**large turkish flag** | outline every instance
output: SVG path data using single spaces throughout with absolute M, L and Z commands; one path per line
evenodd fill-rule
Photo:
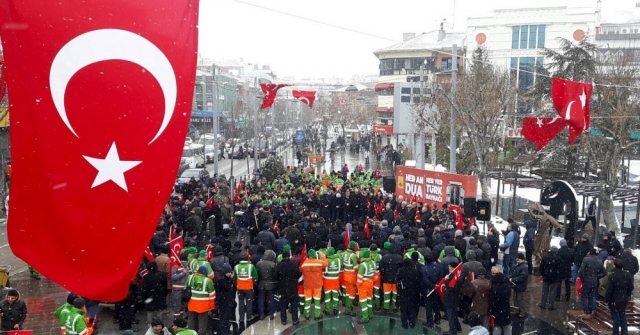
M 569 126 L 569 138 L 570 144 L 574 143 L 576 138 L 585 130 L 590 128 L 590 102 L 594 84 L 574 81 L 562 78 L 553 78 L 551 90 L 553 104 L 559 116 L 563 118 Z
M 135 276 L 140 259 L 150 239 L 175 180 L 190 116 L 196 68 L 198 0 L 60 0 L 56 1 L 2 0 L 0 10 L 0 32 L 3 43 L 8 86 L 11 93 L 11 154 L 13 170 L 10 193 L 11 197 L 8 237 L 12 252 L 48 278 L 77 294 L 95 300 L 118 301 L 126 296 L 130 280 Z

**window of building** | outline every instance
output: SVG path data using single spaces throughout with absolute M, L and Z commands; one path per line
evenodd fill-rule
M 411 88 L 409 87 L 402 87 L 401 90 L 401 94 L 411 94 Z
M 512 26 L 512 49 L 527 49 L 544 48 L 545 35 L 546 31 L 546 25 L 524 25 L 520 26 Z
M 410 103 L 411 101 L 411 96 L 409 95 L 405 95 L 401 96 L 401 102 L 404 103 Z
M 510 73 L 512 78 L 516 78 L 518 87 L 521 93 L 522 94 L 526 93 L 530 88 L 534 84 L 536 75 L 536 68 L 543 65 L 543 57 L 511 57 Z
M 452 68 L 452 58 L 450 57 L 448 58 L 442 58 L 441 61 L 440 71 L 444 71 L 451 70 Z

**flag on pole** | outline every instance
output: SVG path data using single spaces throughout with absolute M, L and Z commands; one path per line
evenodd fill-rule
M 369 221 L 368 217 L 365 218 L 364 231 L 366 235 L 366 238 L 369 239 L 371 238 L 371 233 L 369 225 Z
M 180 265 L 180 254 L 183 248 L 184 248 L 184 243 L 183 238 L 181 235 L 180 237 L 170 240 L 169 245 L 171 250 L 170 253 L 170 265 L 171 267 L 175 266 L 179 267 Z
M 144 256 L 147 261 L 150 262 L 155 260 L 155 257 L 149 246 L 147 246 L 144 252 Z
M 208 243 L 206 250 L 207 256 L 206 256 L 207 261 L 211 261 L 212 260 L 214 256 L 213 249 L 213 245 L 209 244 Z

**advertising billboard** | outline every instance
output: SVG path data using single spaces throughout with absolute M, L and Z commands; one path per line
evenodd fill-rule
M 396 166 L 396 194 L 401 195 L 406 199 L 417 198 L 418 202 L 442 204 L 449 202 L 452 204 L 463 206 L 463 197 L 476 197 L 477 193 L 477 176 L 456 174 L 419 169 L 402 166 Z

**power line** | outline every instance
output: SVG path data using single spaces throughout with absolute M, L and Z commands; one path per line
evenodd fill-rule
M 233 0 L 236 2 L 268 11 L 274 12 L 279 14 L 296 18 L 302 20 L 307 21 L 337 29 L 343 30 L 362 35 L 392 42 L 401 43 L 400 41 L 361 31 L 321 21 L 271 8 L 240 0 Z M 440 50 L 427 48 L 422 48 L 425 50 L 454 57 L 455 56 L 460 57 L 466 60 L 474 61 L 472 57 L 454 55 L 452 53 Z M 593 83 L 594 86 L 597 86 L 613 88 L 617 88 L 640 89 L 640 86 L 613 85 Z M 528 73 L 537 76 L 548 78 L 552 78 L 554 76 L 537 73 L 533 71 L 525 70 L 509 67 L 508 68 L 510 71 L 515 70 L 521 73 Z M 496 64 L 486 61 L 479 61 L 485 64 L 496 66 Z

